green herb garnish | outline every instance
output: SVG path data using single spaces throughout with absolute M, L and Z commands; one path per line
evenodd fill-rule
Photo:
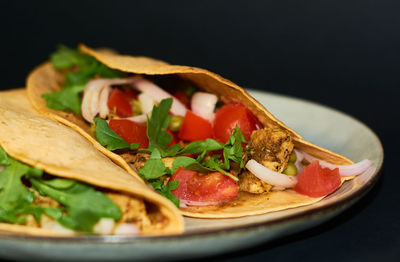
M 96 125 L 96 137 L 98 142 L 103 146 L 107 146 L 107 149 L 111 151 L 119 149 L 128 149 L 133 150 L 138 148 L 140 144 L 136 143 L 132 143 L 130 144 L 123 139 L 117 134 L 112 130 L 110 128 L 108 124 L 104 119 L 96 118 L 95 117 L 94 121 Z

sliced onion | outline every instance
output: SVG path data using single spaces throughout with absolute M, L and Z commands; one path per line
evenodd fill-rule
M 174 115 L 185 116 L 187 108 L 186 108 L 184 104 L 170 94 L 153 83 L 152 82 L 145 79 L 139 77 L 135 77 L 134 80 L 134 87 L 138 90 L 149 95 L 150 96 L 158 103 L 162 100 L 168 98 L 172 98 L 173 102 L 170 110 Z
M 139 235 L 140 233 L 138 227 L 132 224 L 125 223 L 121 223 L 115 227 L 114 234 L 117 235 Z
M 138 99 L 141 105 L 141 109 L 144 115 L 145 114 L 151 113 L 152 110 L 155 103 L 154 104 L 154 99 L 149 95 L 146 93 L 142 93 L 138 95 Z
M 180 206 L 181 208 L 185 208 L 191 206 L 207 206 L 218 205 L 226 201 L 213 201 L 203 202 L 199 201 L 181 200 L 180 198 Z
M 99 114 L 100 118 L 105 118 L 109 112 L 108 104 L 108 99 L 112 89 L 110 86 L 106 86 L 100 91 L 99 100 Z
M 103 218 L 98 221 L 98 223 L 94 226 L 93 231 L 96 233 L 102 235 L 108 235 L 113 233 L 113 231 L 115 224 L 114 220 L 111 218 Z
M 213 94 L 204 92 L 195 92 L 191 100 L 191 108 L 193 112 L 194 113 L 198 115 L 207 120 L 212 121 L 214 118 L 214 112 L 216 104 L 218 100 L 217 96 Z
M 281 188 L 289 188 L 294 186 L 297 182 L 297 177 L 293 176 L 288 176 L 284 174 L 277 172 L 274 171 L 267 168 L 253 159 L 250 159 L 246 164 L 246 168 L 259 179 L 273 186 L 275 186 Z
M 315 160 L 318 160 L 320 164 L 323 168 L 327 168 L 332 169 L 338 168 L 340 176 L 351 176 L 358 175 L 362 173 L 367 170 L 371 165 L 372 167 L 372 161 L 367 159 L 365 159 L 361 161 L 351 165 L 337 165 L 329 163 L 323 160 L 318 159 L 304 152 L 302 152 L 302 153 L 307 161 L 311 163 Z
M 101 112 L 102 115 L 106 115 L 108 113 L 107 102 L 108 96 L 112 89 L 102 92 L 104 89 L 108 88 L 112 85 L 127 84 L 135 82 L 133 78 L 116 78 L 114 79 L 95 79 L 88 82 L 85 87 L 81 109 L 83 118 L 89 122 L 94 124 L 93 118 Z
M 304 158 L 304 156 L 302 152 L 298 150 L 294 149 L 294 151 L 296 155 L 296 159 L 295 163 L 294 163 L 297 169 L 297 175 L 299 175 L 302 171 L 304 168 L 303 164 L 302 163 L 302 162 Z

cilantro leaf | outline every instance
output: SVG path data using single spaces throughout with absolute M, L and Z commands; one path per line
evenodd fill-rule
M 158 106 L 154 106 L 152 110 L 151 117 L 147 122 L 147 135 L 149 139 L 149 149 L 157 148 L 164 156 L 167 147 L 172 139 L 172 135 L 166 132 L 171 117 L 168 113 L 171 107 L 173 102 L 172 98 L 162 99 Z
M 47 107 L 56 110 L 67 111 L 67 112 L 71 111 L 75 113 L 80 114 L 81 110 L 82 99 L 80 95 L 84 91 L 85 85 L 72 85 L 74 86 L 67 87 L 53 93 L 43 94 L 42 97 L 46 99 Z
M 145 163 L 143 167 L 139 169 L 139 174 L 143 179 L 148 180 L 158 179 L 159 178 L 166 174 L 171 174 L 171 170 L 165 166 L 162 160 L 160 151 L 156 148 L 155 148 L 151 154 L 150 159 Z
M 129 149 L 133 150 L 138 148 L 139 144 L 138 143 L 134 143 L 130 144 L 124 140 L 117 134 L 112 130 L 109 127 L 108 123 L 104 119 L 96 118 L 95 117 L 94 121 L 96 125 L 96 136 L 97 140 L 101 145 L 106 146 L 107 146 L 107 149 L 111 151 L 119 149 Z
M 246 142 L 246 141 L 242 133 L 242 132 L 238 126 L 236 126 L 234 130 L 232 135 L 230 136 L 228 141 L 224 147 L 223 153 L 224 157 L 224 169 L 230 169 L 230 164 L 229 160 L 231 160 L 235 162 L 240 163 L 240 167 L 243 168 L 244 164 L 243 159 L 243 150 L 242 143 Z

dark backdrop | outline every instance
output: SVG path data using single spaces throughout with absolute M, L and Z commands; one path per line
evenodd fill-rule
M 371 127 L 382 140 L 386 154 L 383 177 L 376 187 L 360 202 L 334 220 L 312 230 L 265 245 L 228 255 L 226 259 L 236 261 L 250 259 L 259 261 L 277 259 L 284 261 L 295 261 L 301 253 L 303 261 L 333 261 L 374 260 L 395 261 L 400 254 L 399 176 L 398 168 L 394 169 L 399 154 L 398 149 L 399 96 L 400 42 L 400 5 L 398 1 L 376 0 L 344 1 L 115 1 L 99 1 L 4 1 L 0 2 L 1 46 L 1 88 L 6 89 L 24 86 L 25 77 L 34 66 L 47 59 L 49 54 L 60 43 L 72 46 L 82 42 L 95 47 L 105 46 L 112 47 L 123 53 L 150 56 L 176 64 L 190 65 L 209 69 L 245 87 L 299 97 L 325 104 L 345 112 L 361 120 Z

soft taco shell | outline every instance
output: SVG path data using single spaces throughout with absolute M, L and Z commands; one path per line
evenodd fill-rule
M 36 113 L 31 107 L 27 99 L 25 90 L 15 90 L 11 91 L 0 92 L 0 145 L 9 155 L 15 159 L 59 177 L 78 180 L 96 186 L 136 198 L 144 200 L 149 217 L 151 216 L 151 224 L 142 230 L 144 235 L 151 235 L 177 234 L 183 232 L 183 219 L 178 209 L 168 200 L 153 191 L 140 180 L 133 177 L 92 146 L 92 144 L 77 133 L 64 125 Z M 0 223 L 0 231 L 40 235 L 57 235 L 57 232 L 17 225 Z
M 111 68 L 130 73 L 149 75 L 176 75 L 195 84 L 199 89 L 216 94 L 225 102 L 237 101 L 248 107 L 251 111 L 265 127 L 284 129 L 292 135 L 296 148 L 316 157 L 332 163 L 344 165 L 353 163 L 352 161 L 341 155 L 315 145 L 302 139 L 301 136 L 277 119 L 261 104 L 240 87 L 232 82 L 212 72 L 200 68 L 176 65 L 171 65 L 165 62 L 145 57 L 137 57 L 122 55 L 107 51 L 95 50 L 80 44 L 80 51 L 94 57 L 99 61 Z M 201 207 L 192 207 L 184 210 L 182 214 L 193 217 L 223 218 L 262 214 L 274 211 L 311 204 L 321 200 L 317 198 L 311 198 L 297 194 L 293 191 L 287 190 L 282 192 L 273 192 L 263 195 L 254 195 L 242 193 L 238 199 L 221 206 Z M 28 97 L 36 110 L 71 127 L 83 135 L 101 151 L 130 172 L 136 174 L 122 158 L 104 148 L 92 137 L 88 131 L 89 126 L 78 116 L 47 108 L 46 101 L 40 96 L 44 94 L 54 92 L 62 88 L 62 76 L 54 69 L 50 63 L 45 63 L 36 68 L 29 76 L 27 80 Z

